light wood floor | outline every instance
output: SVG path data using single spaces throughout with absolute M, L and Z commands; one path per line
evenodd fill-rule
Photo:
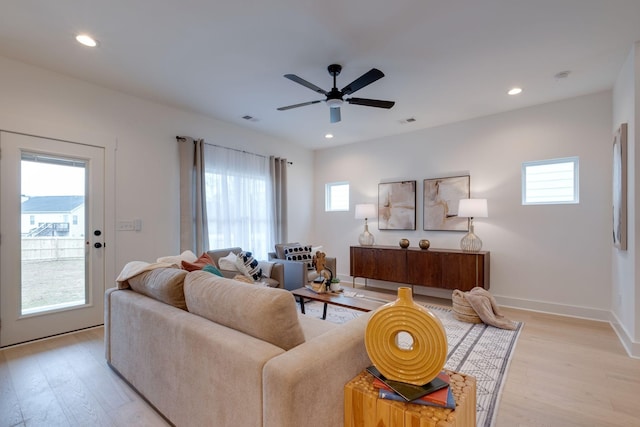
M 496 426 L 562 426 L 640 426 L 640 360 L 629 358 L 609 324 L 504 308 L 506 316 L 512 319 L 525 322 L 507 377 L 500 404 Z M 28 344 L 0 350 L 0 426 L 164 426 L 169 425 L 106 365 L 103 353 L 103 328 L 97 328 Z M 416 296 L 417 300 L 439 303 L 426 298 Z

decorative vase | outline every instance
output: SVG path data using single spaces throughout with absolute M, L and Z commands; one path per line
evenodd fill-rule
M 423 239 L 419 241 L 419 246 L 420 248 L 425 250 L 429 248 L 430 246 L 430 241 L 426 239 Z
M 410 241 L 407 239 L 404 238 L 399 241 L 400 248 L 408 248 L 410 244 Z
M 365 332 L 365 346 L 370 359 L 378 370 L 388 379 L 421 386 L 433 380 L 441 371 L 445 364 L 448 350 L 446 334 L 443 325 L 437 317 L 423 306 L 417 304 L 413 301 L 411 287 L 399 287 L 398 292 L 398 299 L 381 307 L 374 312 L 368 322 Z

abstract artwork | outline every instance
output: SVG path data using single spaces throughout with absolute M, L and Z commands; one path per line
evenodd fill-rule
M 469 222 L 467 217 L 461 218 L 457 216 L 459 201 L 470 197 L 470 175 L 463 176 L 429 179 L 424 179 L 423 194 L 423 228 L 427 231 L 437 230 L 458 231 L 468 231 Z
M 615 247 L 621 250 L 627 250 L 627 123 L 620 126 L 614 138 L 613 147 L 613 242 Z
M 378 194 L 378 228 L 381 230 L 416 230 L 416 180 L 408 181 L 384 183 L 379 183 Z

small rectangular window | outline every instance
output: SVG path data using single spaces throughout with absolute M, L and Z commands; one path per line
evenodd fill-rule
M 579 203 L 579 162 L 578 157 L 565 158 L 537 161 L 527 162 L 522 163 L 522 205 L 545 204 L 572 204 Z
M 325 184 L 325 211 L 349 211 L 349 182 L 335 182 Z

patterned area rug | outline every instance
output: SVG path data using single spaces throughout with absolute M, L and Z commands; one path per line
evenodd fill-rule
M 448 344 L 448 355 L 445 368 L 464 373 L 474 376 L 477 380 L 477 403 L 476 422 L 478 427 L 488 427 L 494 424 L 497 413 L 498 404 L 514 348 L 523 325 L 518 322 L 518 328 L 513 331 L 500 329 L 482 324 L 473 324 L 461 322 L 454 318 L 452 310 L 448 308 L 426 305 L 428 309 L 440 319 L 444 326 L 446 332 Z M 327 312 L 327 320 L 339 324 L 353 319 L 364 313 L 345 308 L 329 305 Z M 323 303 L 311 301 L 305 304 L 306 315 L 322 318 Z

